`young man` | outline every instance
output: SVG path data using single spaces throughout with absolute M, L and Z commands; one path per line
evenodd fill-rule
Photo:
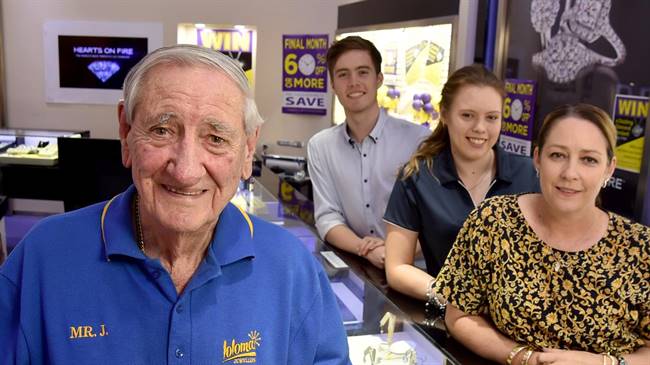
M 419 144 L 430 132 L 427 128 L 390 116 L 378 107 L 377 90 L 383 83 L 383 75 L 380 71 L 382 57 L 375 46 L 369 41 L 357 36 L 350 36 L 333 44 L 328 51 L 327 60 L 333 89 L 344 109 L 346 117 L 345 123 L 323 130 L 311 138 L 308 145 L 309 170 L 314 191 L 316 226 L 321 237 L 331 244 L 349 252 L 356 253 L 366 258 L 374 265 L 380 268 L 384 267 L 384 248 L 385 228 L 382 219 L 399 167 L 406 163 Z

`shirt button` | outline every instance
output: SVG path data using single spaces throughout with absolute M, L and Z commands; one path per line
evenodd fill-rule
M 182 304 L 178 304 L 176 307 L 176 312 L 178 313 L 182 313 L 184 309 L 183 305 Z
M 180 359 L 180 357 L 181 359 L 184 355 L 183 351 L 179 348 L 177 348 L 175 352 L 175 356 Z
M 364 157 L 368 156 L 364 153 L 363 156 Z
M 154 279 L 158 279 L 159 278 L 161 274 L 159 270 L 155 270 L 151 272 L 151 274 Z
M 373 234 L 374 234 L 374 230 L 370 230 L 370 233 Z
M 367 183 L 368 181 L 368 179 L 364 179 L 364 183 Z
M 369 208 L 371 206 L 368 204 L 366 204 L 366 207 Z

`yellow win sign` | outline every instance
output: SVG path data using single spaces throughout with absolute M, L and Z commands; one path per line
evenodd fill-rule
M 177 31 L 178 43 L 183 44 L 193 44 L 217 50 L 231 57 L 239 62 L 247 77 L 251 86 L 254 87 L 254 76 L 256 49 L 256 31 L 254 27 L 246 26 L 240 26 L 208 24 L 200 24 L 182 23 L 178 25 Z

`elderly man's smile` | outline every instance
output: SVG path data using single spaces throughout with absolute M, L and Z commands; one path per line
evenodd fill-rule
M 163 188 L 167 191 L 173 194 L 183 196 L 197 196 L 201 195 L 206 192 L 207 192 L 207 189 L 187 189 L 175 188 L 171 186 L 162 184 Z

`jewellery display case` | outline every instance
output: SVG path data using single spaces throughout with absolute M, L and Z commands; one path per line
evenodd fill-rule
M 58 164 L 58 137 L 81 138 L 84 134 L 88 136 L 88 132 L 62 131 L 33 130 L 13 129 L 0 129 L 0 163 L 5 164 L 31 165 L 34 166 L 52 166 Z
M 336 297 L 347 334 L 351 360 L 353 365 L 374 364 L 429 364 L 434 365 L 461 364 L 441 346 L 417 323 L 413 322 L 412 317 L 404 312 L 379 289 L 343 261 L 339 261 L 334 248 L 328 246 L 319 239 L 314 229 L 294 215 L 295 211 L 292 207 L 285 207 L 262 183 L 245 183 L 232 200 L 232 202 L 250 213 L 270 222 L 284 227 L 297 236 L 322 264 L 327 274 Z M 261 175 L 274 174 L 266 169 Z M 269 187 L 280 186 L 278 181 Z

